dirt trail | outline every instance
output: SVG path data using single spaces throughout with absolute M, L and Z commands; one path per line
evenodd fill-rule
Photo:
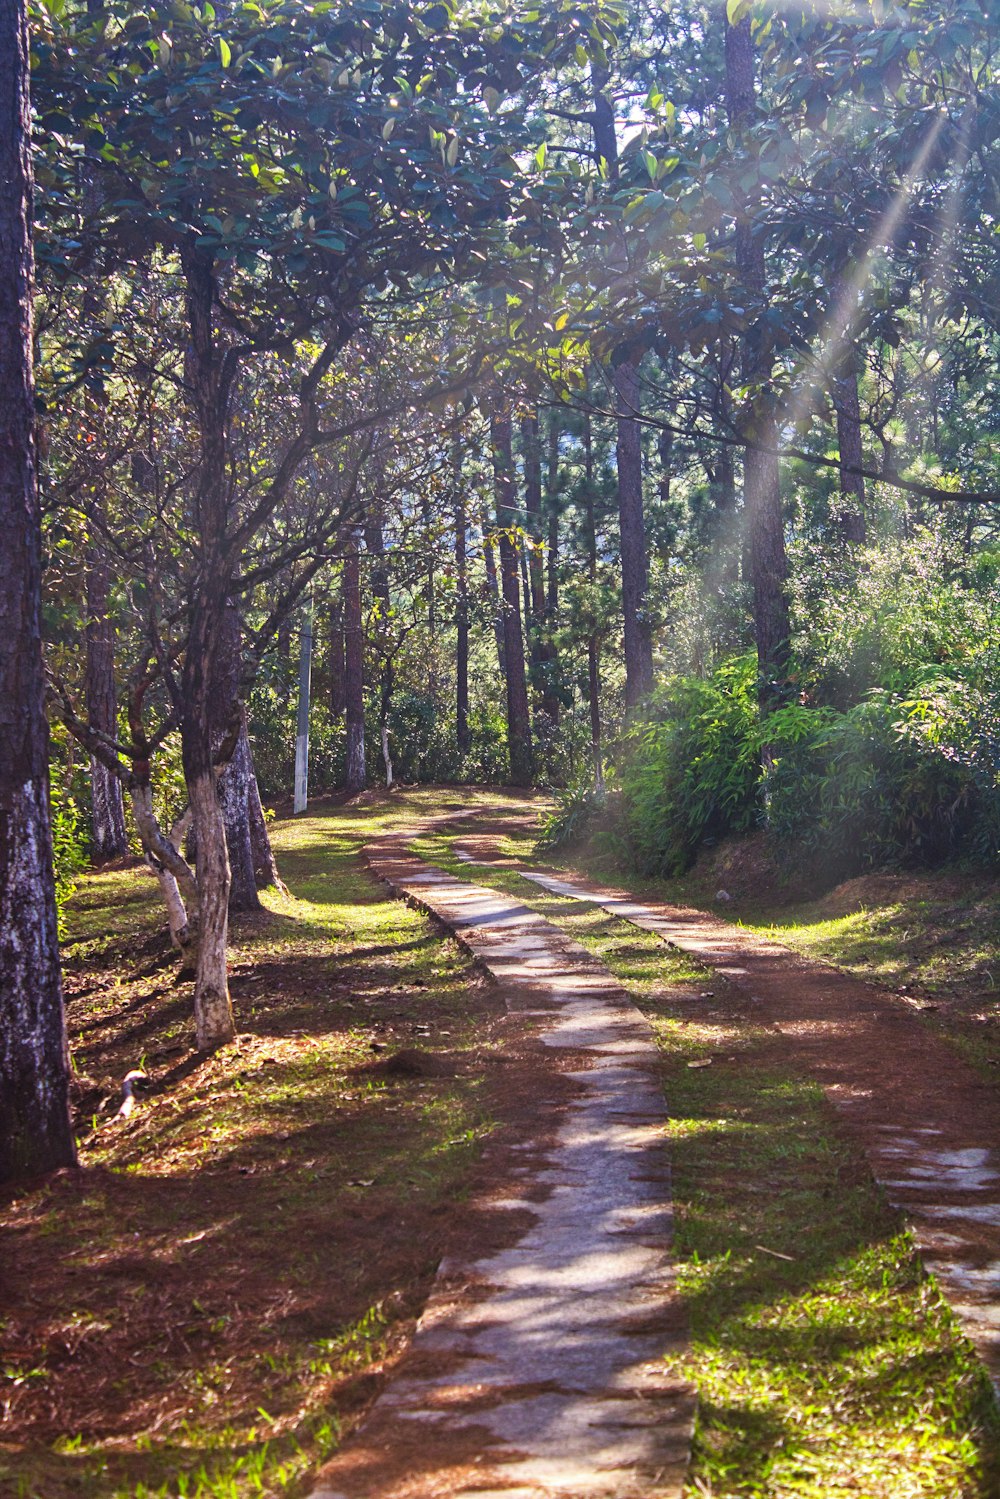
M 508 1008 L 535 1023 L 541 1044 L 552 1049 L 552 1076 L 563 1084 L 553 1132 L 543 1153 L 530 1138 L 496 1165 L 497 1189 L 489 1205 L 524 1217 L 525 1231 L 443 1264 L 408 1357 L 355 1437 L 322 1474 L 315 1499 L 677 1499 L 689 1456 L 694 1401 L 691 1389 L 665 1376 L 661 1356 L 684 1341 L 668 1250 L 671 1230 L 669 1182 L 663 1142 L 664 1106 L 651 1030 L 629 998 L 598 961 L 542 917 L 508 896 L 455 879 L 411 856 L 397 837 L 368 852 L 370 865 L 392 888 L 442 921 L 502 985 Z
M 1000 1391 L 1000 1097 L 944 1040 L 932 1034 L 900 1000 L 836 969 L 805 959 L 778 943 L 730 925 L 703 911 L 634 900 L 630 895 L 583 880 L 521 868 L 516 871 L 548 892 L 587 901 L 697 956 L 734 986 L 755 1023 L 769 1025 L 784 1058 L 814 1075 L 861 1142 L 877 1180 L 907 1216 L 924 1259 Z M 468 863 L 481 862 L 483 842 L 476 840 L 474 854 L 464 852 Z

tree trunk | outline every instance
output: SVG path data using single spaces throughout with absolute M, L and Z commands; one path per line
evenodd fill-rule
M 772 376 L 772 343 L 764 334 L 744 347 L 743 372 L 748 384 L 758 389 L 747 421 L 749 442 L 744 456 L 744 497 L 762 709 L 767 710 L 783 701 L 788 669 L 790 624 L 786 592 L 787 568 L 777 452 L 777 431 L 773 405 L 767 386 Z M 748 138 L 755 116 L 754 53 L 749 15 L 735 26 L 725 22 L 726 106 L 733 132 Z M 735 229 L 735 259 L 742 282 L 758 301 L 762 315 L 766 286 L 763 236 L 754 232 L 753 215 L 760 193 L 752 190 L 745 211 L 737 217 Z
M 346 706 L 345 645 L 342 597 L 337 597 L 330 604 L 328 615 L 328 650 L 329 706 L 332 717 L 338 719 L 344 714 Z
M 190 806 L 168 835 L 161 834 L 153 809 L 152 789 L 148 774 L 133 783 L 130 793 L 133 814 L 142 843 L 147 863 L 157 879 L 166 908 L 171 942 L 181 955 L 181 972 L 194 974 L 197 964 L 197 916 L 198 898 L 197 885 L 190 866 L 184 863 L 179 852 L 181 843 L 191 824 Z M 185 903 L 185 893 L 192 901 L 195 913 L 193 924 Z M 184 882 L 183 892 L 180 883 L 182 878 Z
M 495 547 L 490 535 L 491 528 L 485 509 L 482 518 L 483 552 L 487 583 L 487 592 L 493 618 L 493 626 L 501 675 L 506 681 L 506 655 L 503 622 L 503 613 L 500 596 Z
M 219 798 L 223 815 L 230 870 L 229 908 L 231 912 L 260 910 L 261 906 L 257 891 L 250 831 L 251 782 L 254 778 L 251 754 L 244 714 L 241 709 L 241 724 L 232 757 L 219 776 Z M 219 695 L 214 704 L 213 751 L 217 752 L 230 728 L 231 715 L 236 709 L 239 690 L 240 648 L 241 629 L 238 609 L 231 600 L 226 606 L 223 630 L 218 649 Z
M 352 533 L 346 543 L 342 580 L 345 639 L 346 734 L 347 735 L 345 788 L 352 794 L 363 790 L 366 783 L 364 726 L 363 666 L 364 643 L 357 534 Z
M 213 733 L 220 704 L 233 702 L 224 641 L 230 630 L 230 573 L 227 558 L 227 439 L 229 390 L 214 334 L 217 276 L 212 250 L 188 240 L 180 248 L 189 339 L 185 360 L 186 383 L 198 420 L 199 454 L 191 508 L 196 519 L 201 566 L 190 600 L 189 631 L 180 684 L 183 713 L 181 727 L 182 758 L 195 835 L 199 917 L 199 949 L 193 998 L 198 1049 L 207 1050 L 233 1039 L 235 1028 L 228 987 L 226 954 L 230 873 L 225 826 L 216 777 Z
M 107 565 L 102 558 L 92 554 L 87 568 L 86 587 L 87 598 L 86 649 L 86 700 L 88 720 L 91 728 L 113 739 L 117 739 L 117 701 L 114 672 L 115 656 L 115 630 L 107 611 L 109 589 Z M 99 759 L 90 755 L 91 835 L 93 859 L 99 863 L 123 856 L 128 850 L 121 782 Z
M 461 472 L 461 450 L 456 435 L 452 452 L 452 492 L 455 538 L 456 594 L 456 736 L 459 755 L 464 756 L 470 748 L 468 671 L 469 665 L 468 576 L 467 561 L 467 512 Z
M 287 892 L 278 870 L 269 835 L 256 777 L 251 761 L 251 783 L 249 791 L 249 821 L 251 846 L 255 878 L 258 889 L 275 888 L 283 893 Z
M 543 549 L 543 491 L 541 443 L 537 414 L 531 413 L 522 420 L 522 436 L 524 456 L 526 529 L 531 539 L 531 547 L 528 557 L 530 612 L 526 610 L 526 618 L 529 622 L 530 654 L 534 683 L 541 696 L 541 711 L 550 732 L 558 725 L 560 703 L 553 690 L 553 668 L 555 653 L 547 628 L 548 614 Z
M 20 0 L 0 0 L 0 509 L 0 839 L 0 1181 L 76 1163 L 68 1105 L 69 1065 L 59 971 L 50 822 L 40 616 L 40 524 L 35 471 L 32 351 L 32 196 L 27 17 Z
M 559 591 L 559 525 L 560 521 L 558 495 L 559 429 L 557 415 L 554 410 L 550 415 L 548 438 L 548 455 L 546 485 L 547 523 L 546 588 L 546 615 L 550 627 L 554 627 L 558 613 Z
M 838 371 L 832 383 L 832 393 L 836 414 L 840 467 L 841 512 L 840 521 L 844 538 L 852 544 L 863 545 L 866 540 L 865 499 L 865 482 L 860 470 L 863 464 L 863 449 L 858 382 L 859 378 L 857 350 L 850 342 L 844 351 Z
M 198 959 L 194 999 L 196 1043 L 199 1050 L 207 1051 L 233 1039 L 236 1031 L 228 987 L 227 951 L 230 872 L 224 819 L 215 775 L 210 766 L 186 777 L 196 832 L 199 905 Z
M 648 556 L 643 507 L 641 429 L 637 418 L 640 407 L 638 371 L 635 361 L 624 362 L 613 371 L 617 418 L 617 443 L 616 448 L 626 682 L 625 699 L 627 709 L 637 706 L 652 689 L 652 641 L 647 599 L 648 581 Z M 595 153 L 599 161 L 605 161 L 610 181 L 618 179 L 618 149 L 615 116 L 608 90 L 609 76 L 605 68 L 593 69 L 594 96 L 593 124 Z M 612 253 L 619 269 L 624 271 L 628 263 L 627 245 L 622 237 Z
M 517 548 L 511 532 L 517 521 L 515 502 L 511 417 L 509 407 L 502 397 L 494 396 L 490 418 L 500 556 L 500 580 L 502 589 L 508 744 L 511 782 L 516 785 L 529 785 L 533 775 L 533 758 L 520 605 Z
M 232 757 L 222 774 L 220 782 L 220 797 L 224 820 L 231 875 L 229 906 L 231 913 L 260 910 L 252 829 L 253 804 L 260 805 L 246 724 L 244 715 Z M 273 852 L 269 860 L 273 866 Z
M 591 732 L 591 749 L 596 789 L 604 787 L 600 695 L 600 638 L 593 619 L 588 638 L 588 697 Z M 589 413 L 584 418 L 586 537 L 588 562 L 588 577 L 592 592 L 591 609 L 596 608 L 597 572 L 597 547 L 593 463 L 592 428 Z
M 528 558 L 530 589 L 530 613 L 532 629 L 536 636 L 540 632 L 546 611 L 545 589 L 542 548 L 542 508 L 543 504 L 541 450 L 538 417 L 533 411 L 522 419 L 521 429 L 524 458 L 526 528 L 532 543 Z M 536 654 L 536 642 L 533 642 L 533 654 Z
M 640 402 L 638 372 L 634 363 L 624 363 L 615 372 L 618 416 L 616 453 L 617 461 L 626 685 L 625 698 L 627 707 L 637 706 L 652 690 L 652 642 L 647 600 L 648 568 L 642 485 L 641 428 L 636 418 Z

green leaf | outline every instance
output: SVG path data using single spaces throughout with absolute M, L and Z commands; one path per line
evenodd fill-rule
M 229 68 L 232 56 L 231 47 L 224 38 L 220 37 L 218 41 L 219 54 L 223 69 Z

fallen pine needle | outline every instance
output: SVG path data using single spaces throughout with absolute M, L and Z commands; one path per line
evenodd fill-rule
M 759 1244 L 754 1244 L 754 1249 L 785 1261 L 794 1262 L 796 1257 L 774 1250 Z

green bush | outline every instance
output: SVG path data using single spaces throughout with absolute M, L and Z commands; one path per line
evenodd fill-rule
M 555 808 L 542 819 L 538 848 L 542 850 L 568 846 L 579 841 L 593 828 L 596 819 L 608 807 L 608 798 L 604 788 L 596 786 L 591 776 L 585 780 L 575 782 L 554 792 Z
M 1000 696 L 984 692 L 966 680 L 929 674 L 906 695 L 876 688 L 848 711 L 791 705 L 768 720 L 768 740 L 775 760 L 768 781 L 767 817 L 770 830 L 793 848 L 794 862 L 830 882 L 870 867 L 888 864 L 933 864 L 959 855 L 990 863 L 1000 858 L 1000 785 L 996 771 Z
M 722 664 L 708 679 L 675 676 L 653 696 L 647 718 L 633 727 L 626 736 L 618 774 L 626 839 L 634 866 L 643 874 L 677 875 L 690 866 L 702 842 L 749 828 L 756 821 L 759 772 L 757 685 L 756 660 L 742 655 Z

